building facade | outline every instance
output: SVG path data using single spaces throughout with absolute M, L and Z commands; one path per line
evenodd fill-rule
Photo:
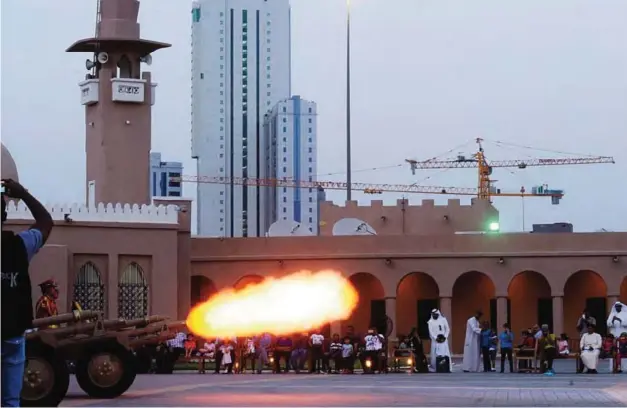
M 264 123 L 264 138 L 266 142 L 266 173 L 270 179 L 285 179 L 310 182 L 316 181 L 317 167 L 317 125 L 316 121 L 317 109 L 315 102 L 304 100 L 298 95 L 278 102 L 266 116 Z M 308 227 L 313 233 L 317 233 L 318 217 L 318 189 L 312 188 L 264 187 L 262 191 L 262 199 L 266 203 L 263 219 L 266 233 L 271 224 L 280 220 L 295 221 Z
M 265 161 L 263 133 L 263 117 L 278 101 L 290 96 L 290 11 L 289 0 L 226 0 L 222 1 L 200 0 L 192 4 L 192 155 L 197 161 L 197 175 L 203 176 L 226 177 L 226 184 L 197 183 L 197 232 L 202 236 L 245 237 L 263 236 L 264 232 L 261 214 L 264 213 L 261 187 L 253 186 L 246 187 L 227 182 L 229 178 L 264 178 Z
M 182 197 L 182 185 L 181 181 L 171 180 L 172 178 L 179 177 L 183 174 L 183 166 L 181 162 L 164 162 L 161 157 L 161 153 L 155 152 L 151 152 L 150 157 L 150 171 L 151 177 L 150 181 L 152 197 Z

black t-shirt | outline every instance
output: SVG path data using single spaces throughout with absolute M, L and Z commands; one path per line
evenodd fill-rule
M 3 340 L 23 335 L 25 330 L 32 328 L 33 314 L 33 308 L 30 277 L 28 272 L 29 262 L 25 246 L 22 238 L 10 231 L 2 231 L 2 256 L 1 263 L 2 269 L 1 273 L 2 287 L 2 309 L 1 313 L 2 321 L 1 336 Z

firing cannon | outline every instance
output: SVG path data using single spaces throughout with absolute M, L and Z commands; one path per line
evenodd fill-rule
M 33 320 L 34 329 L 26 334 L 26 364 L 22 394 L 22 406 L 58 406 L 65 397 L 69 386 L 70 373 L 68 367 L 68 361 L 74 361 L 76 368 L 76 378 L 79 385 L 91 398 L 117 398 L 130 388 L 136 378 L 135 361 L 132 349 L 143 345 L 157 344 L 175 337 L 176 331 L 185 327 L 185 323 L 171 320 L 164 316 L 150 316 L 141 319 L 125 320 L 121 319 L 105 320 L 101 312 L 89 311 L 75 311 L 67 314 Z

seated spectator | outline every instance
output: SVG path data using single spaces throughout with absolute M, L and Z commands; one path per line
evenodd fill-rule
M 534 355 L 535 349 L 536 340 L 533 334 L 533 329 L 527 329 L 522 332 L 522 339 L 521 343 L 517 346 L 517 356 L 522 357 L 530 357 Z M 520 360 L 518 368 L 519 371 L 526 370 L 530 368 L 528 360 Z
M 204 374 L 205 372 L 205 364 L 206 360 L 210 360 L 214 359 L 215 355 L 215 344 L 208 340 L 204 340 L 198 344 L 200 344 L 200 349 L 199 347 L 196 354 L 199 358 L 199 373 Z
M 338 374 L 342 364 L 342 344 L 340 339 L 339 334 L 335 333 L 332 337 L 331 341 L 329 345 L 328 350 L 325 354 L 325 367 L 328 373 L 332 373 L 330 362 L 333 361 L 334 365 L 333 372 Z
M 551 333 L 547 324 L 543 324 L 541 328 L 542 334 L 538 341 L 538 348 L 541 372 L 550 375 L 554 375 L 553 366 L 553 361 L 557 354 L 557 339 L 555 335 Z
M 605 337 L 603 341 L 602 346 L 599 357 L 601 359 L 614 358 L 616 350 L 616 340 L 614 336 L 610 333 Z
M 190 333 L 189 335 L 188 333 L 184 344 L 185 354 L 185 358 L 189 359 L 190 358 L 191 358 L 193 353 L 196 349 L 196 341 L 193 335 Z
M 561 333 L 558 342 L 558 356 L 561 357 L 568 357 L 570 353 L 569 344 L 569 339 L 566 333 Z
M 285 364 L 285 368 L 284 373 L 289 371 L 291 352 L 292 352 L 293 342 L 291 338 L 287 336 L 279 336 L 276 341 L 273 354 L 274 362 L 274 373 L 281 373 L 281 360 L 284 360 Z
M 353 373 L 354 368 L 355 356 L 355 352 L 353 343 L 353 339 L 349 336 L 344 337 L 344 343 L 342 346 L 342 373 L 346 374 Z
M 290 364 L 297 374 L 304 369 L 305 364 L 307 360 L 307 345 L 309 336 L 307 332 L 303 334 L 297 334 L 294 336 L 291 354 Z

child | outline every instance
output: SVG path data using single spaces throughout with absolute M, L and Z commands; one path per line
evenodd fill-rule
M 513 346 L 514 336 L 510 329 L 508 322 L 503 325 L 503 330 L 499 336 L 500 347 L 501 351 L 501 361 L 500 372 L 504 373 L 505 360 L 507 359 L 509 364 L 509 372 L 512 373 L 513 371 Z
M 558 341 L 558 355 L 561 357 L 567 357 L 570 353 L 568 340 L 569 340 L 567 335 L 566 333 L 562 333 Z
M 492 329 L 490 336 L 490 342 L 489 351 L 491 363 L 491 371 L 495 372 L 496 370 L 496 358 L 498 342 L 498 337 L 495 331 L 493 330 Z
M 333 372 L 337 374 L 342 366 L 341 362 L 342 358 L 342 353 L 343 345 L 340 341 L 339 334 L 333 334 L 331 342 L 329 347 L 329 351 L 326 358 L 327 364 L 327 372 L 331 373 L 330 361 L 334 361 L 334 368 Z
M 344 337 L 344 343 L 342 346 L 342 373 L 347 374 L 353 372 L 354 362 L 354 352 L 353 345 L 349 336 Z
M 233 358 L 232 354 L 233 350 L 233 346 L 232 346 L 229 338 L 225 338 L 224 343 L 220 346 L 220 350 L 222 354 L 222 359 L 221 363 L 225 369 L 227 374 L 232 374 L 233 364 Z
M 215 347 L 215 343 L 205 340 L 203 345 L 198 351 L 197 355 L 199 358 L 199 373 L 204 375 L 205 371 L 205 361 L 210 360 L 214 358 Z
M 614 336 L 610 333 L 604 338 L 599 358 L 602 359 L 613 358 L 616 350 L 616 340 Z
M 192 334 L 188 334 L 185 341 L 184 340 L 185 358 L 188 358 L 187 359 L 191 358 L 192 354 L 196 348 L 196 342 Z

